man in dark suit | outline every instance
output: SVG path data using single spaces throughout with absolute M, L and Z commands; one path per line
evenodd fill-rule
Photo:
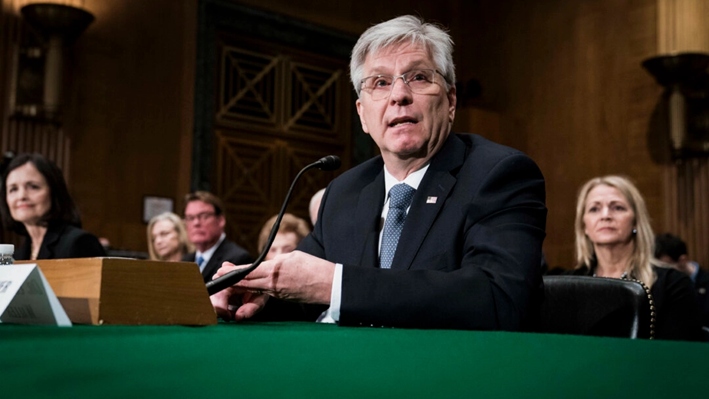
M 346 325 L 392 326 L 397 327 L 519 330 L 531 327 L 542 293 L 540 260 L 546 217 L 544 178 L 535 163 L 523 153 L 488 141 L 478 136 L 450 134 L 456 109 L 455 74 L 452 59 L 452 42 L 446 32 L 413 16 L 403 16 L 372 27 L 361 36 L 352 53 L 350 74 L 359 97 L 356 103 L 363 129 L 378 144 L 381 155 L 354 168 L 334 180 L 325 191 L 314 231 L 300 243 L 299 250 L 264 263 L 239 283 L 211 296 L 215 309 L 222 318 L 240 320 L 252 317 L 265 306 L 269 296 L 307 304 L 319 304 L 329 308 L 320 319 Z M 216 275 L 220 276 L 238 267 L 225 265 Z
M 220 199 L 209 192 L 197 191 L 186 196 L 185 203 L 184 217 L 188 238 L 195 246 L 196 252 L 185 256 L 184 261 L 197 262 L 205 282 L 211 281 L 212 277 L 225 261 L 235 264 L 245 264 L 254 261 L 249 253 L 244 249 L 233 242 L 226 239 L 224 229 L 226 222 L 223 212 L 224 208 Z
M 689 276 L 694 284 L 700 309 L 702 326 L 709 327 L 709 273 L 702 269 L 699 264 L 689 258 L 686 243 L 679 237 L 669 233 L 656 235 L 655 246 L 655 257 Z

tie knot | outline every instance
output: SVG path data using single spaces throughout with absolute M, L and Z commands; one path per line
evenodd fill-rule
M 409 206 L 416 190 L 410 186 L 404 183 L 401 183 L 394 186 L 390 189 L 390 201 L 389 208 L 396 208 L 404 210 Z

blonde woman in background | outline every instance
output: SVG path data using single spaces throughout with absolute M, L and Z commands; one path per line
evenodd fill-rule
M 303 219 L 286 212 L 283 217 L 277 233 L 266 257 L 265 260 L 269 260 L 280 254 L 294 251 L 302 239 L 310 233 L 310 228 L 307 222 Z M 259 235 L 258 248 L 260 253 L 266 244 L 272 228 L 278 216 L 274 215 L 264 224 Z
M 662 263 L 653 257 L 654 237 L 644 199 L 631 181 L 625 177 L 610 175 L 591 179 L 580 190 L 577 203 L 575 225 L 577 265 L 574 274 L 602 277 L 639 280 L 649 287 L 655 303 L 656 315 L 655 336 L 660 339 L 698 340 L 701 336 L 698 308 L 691 281 L 687 276 L 673 269 L 662 267 Z
M 147 234 L 149 253 L 149 259 L 153 260 L 174 261 L 181 261 L 183 256 L 195 250 L 192 245 L 188 240 L 185 227 L 181 218 L 177 215 L 171 212 L 166 212 L 153 217 L 150 221 L 147 228 Z

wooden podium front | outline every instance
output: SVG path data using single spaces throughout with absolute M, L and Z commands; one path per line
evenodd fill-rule
M 106 324 L 139 325 L 209 325 L 216 324 L 217 320 L 201 275 L 195 264 L 190 262 L 169 262 L 107 257 L 95 258 L 67 259 L 27 261 L 20 263 L 37 263 L 65 310 L 72 323 L 101 325 Z

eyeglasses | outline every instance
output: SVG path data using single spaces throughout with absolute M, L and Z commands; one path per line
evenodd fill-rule
M 185 215 L 184 219 L 186 224 L 187 223 L 191 223 L 197 220 L 201 221 L 199 222 L 204 222 L 211 217 L 215 216 L 215 212 L 202 212 L 202 213 L 195 215 Z
M 433 94 L 437 88 L 436 84 L 439 83 L 436 79 L 436 74 L 443 76 L 439 71 L 432 69 L 418 69 L 409 71 L 401 75 L 376 75 L 367 77 L 361 80 L 361 89 L 368 92 L 373 100 L 380 100 L 389 97 L 393 89 L 395 81 L 400 77 L 413 93 L 422 94 Z

